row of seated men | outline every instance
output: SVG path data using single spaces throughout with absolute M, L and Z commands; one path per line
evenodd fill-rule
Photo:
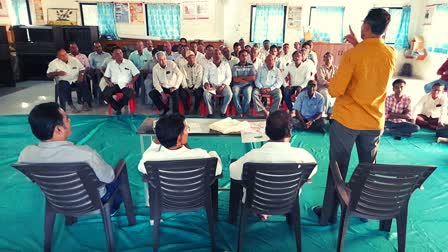
M 28 120 L 34 135 L 41 141 L 37 144 L 27 146 L 20 154 L 18 162 L 35 163 L 40 163 L 44 161 L 48 163 L 73 162 L 84 162 L 89 164 L 100 181 L 107 184 L 99 189 L 100 196 L 106 201 L 111 194 L 117 189 L 117 184 L 110 184 L 114 179 L 114 172 L 112 167 L 104 161 L 100 155 L 93 149 L 87 146 L 76 145 L 66 140 L 72 134 L 71 119 L 57 103 L 50 102 L 36 105 L 30 113 Z M 292 121 L 289 113 L 283 110 L 279 110 L 270 114 L 266 121 L 266 134 L 271 140 L 260 148 L 252 150 L 230 165 L 230 177 L 235 180 L 241 180 L 243 164 L 247 162 L 294 163 L 316 163 L 315 159 L 306 149 L 291 147 L 289 142 L 292 134 Z M 217 153 L 213 151 L 209 152 L 201 148 L 191 149 L 188 144 L 189 128 L 183 115 L 177 114 L 170 114 L 161 117 L 157 122 L 155 130 L 156 138 L 145 152 L 138 166 L 138 170 L 145 174 L 144 162 L 151 161 L 185 160 L 190 159 L 214 157 L 218 158 L 216 175 L 220 175 L 222 171 L 221 161 Z M 111 213 L 117 212 L 121 202 L 119 198 L 112 207 Z M 311 176 L 318 172 L 316 167 Z M 292 155 L 282 155 L 288 153 Z
M 260 50 L 256 44 L 252 47 L 245 45 L 242 39 L 234 45 L 232 54 L 227 47 L 214 48 L 210 45 L 203 47 L 200 42 L 191 41 L 188 48 L 186 39 L 182 39 L 177 47 L 180 54 L 172 51 L 170 42 L 165 42 L 163 51 L 158 51 L 152 47 L 152 42 L 148 41 L 146 49 L 141 41 L 136 42 L 136 50 L 131 53 L 128 60 L 124 59 L 120 48 L 114 48 L 112 55 L 103 51 L 100 43 L 96 42 L 94 46 L 95 50 L 88 57 L 80 53 L 76 43 L 70 43 L 70 55 L 61 49 L 57 55 L 57 59 L 50 63 L 47 73 L 49 77 L 57 80 L 56 88 L 59 90 L 61 107 L 65 108 L 65 103 L 69 104 L 72 112 L 77 112 L 70 95 L 73 87 L 80 89 L 83 102 L 83 109 L 88 110 L 92 100 L 89 87 L 83 74 L 87 73 L 96 87 L 101 87 L 105 99 L 119 114 L 128 101 L 141 87 L 143 99 L 148 95 L 163 115 L 169 110 L 165 94 L 169 94 L 173 102 L 173 112 L 178 112 L 178 103 L 181 99 L 186 112 L 198 113 L 200 102 L 203 98 L 208 108 L 209 116 L 213 114 L 212 97 L 218 94 L 224 98 L 219 113 L 224 117 L 232 97 L 238 116 L 248 115 L 252 99 L 255 109 L 267 116 L 269 112 L 262 98 L 268 96 L 272 97 L 271 112 L 278 110 L 283 99 L 288 109 L 295 119 L 297 128 L 325 131 L 322 116 L 327 114 L 330 119 L 334 101 L 328 93 L 328 85 L 337 70 L 337 66 L 333 65 L 333 56 L 329 52 L 324 55 L 323 64 L 316 70 L 317 58 L 312 50 L 312 42 L 294 44 L 295 51 L 291 54 L 287 42 L 281 47 L 271 46 L 267 39 Z M 393 85 L 395 94 L 388 97 L 386 103 L 386 124 L 385 131 L 397 137 L 408 136 L 420 129 L 417 125 L 427 128 L 437 129 L 437 136 L 445 137 L 446 95 L 441 92 L 446 62 L 439 70 L 442 78 L 425 86 L 425 91 L 435 89 L 421 99 L 411 112 L 411 102 L 409 96 L 403 95 L 404 80 L 396 80 Z M 123 93 L 123 98 L 117 102 L 113 97 L 116 93 Z M 194 106 L 190 106 L 189 96 L 194 97 Z M 297 99 L 293 106 L 292 97 L 298 93 Z M 317 85 L 313 80 L 316 73 Z M 205 50 L 204 55 L 198 50 Z M 299 92 L 303 89 L 308 92 Z

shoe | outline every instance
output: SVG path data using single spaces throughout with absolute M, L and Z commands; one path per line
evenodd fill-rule
M 79 110 L 73 105 L 69 105 L 70 109 L 69 112 L 74 113 L 79 113 Z
M 221 119 L 222 118 L 226 118 L 228 116 L 225 114 L 220 114 Z
M 322 212 L 322 207 L 318 206 L 316 206 L 312 208 L 312 211 L 315 213 L 319 220 L 319 224 L 323 226 L 325 226 L 329 224 L 334 224 L 336 223 L 336 219 L 332 220 L 333 219 L 329 219 L 327 223 L 322 224 L 320 220 Z
M 121 115 L 122 113 L 121 109 L 120 109 L 116 111 L 116 115 Z
M 400 136 L 395 136 L 394 139 L 397 140 L 402 140 L 402 137 Z
M 368 219 L 364 218 L 359 218 L 361 222 L 366 223 L 368 222 Z
M 209 114 L 208 113 L 207 118 L 213 118 L 213 114 Z

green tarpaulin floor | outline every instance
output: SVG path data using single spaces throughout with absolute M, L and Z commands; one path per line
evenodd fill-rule
M 423 191 L 416 191 L 410 201 L 407 234 L 407 251 L 448 251 L 448 241 L 446 233 L 448 231 L 448 188 L 445 184 L 448 179 L 447 165 L 448 161 L 448 145 L 436 144 L 433 131 L 422 131 L 409 138 L 399 141 L 387 136 L 382 137 L 378 157 L 378 163 L 438 165 L 438 169 L 426 182 Z M 11 167 L 24 147 L 37 142 L 27 125 L 27 116 L 1 116 L 0 121 L 0 180 L 0 251 L 42 251 L 43 244 L 44 198 L 38 187 L 30 182 L 20 173 Z M 137 213 L 137 225 L 129 227 L 122 208 L 117 216 L 112 218 L 116 243 L 119 251 L 152 251 L 152 228 L 149 223 L 149 208 L 145 208 L 144 189 L 137 166 L 141 156 L 139 138 L 135 133 L 137 128 L 144 119 L 144 116 L 71 116 L 73 131 L 70 140 L 78 144 L 86 144 L 97 150 L 109 164 L 114 165 L 121 157 L 127 161 L 132 194 Z M 304 186 L 301 196 L 302 248 L 305 251 L 335 251 L 337 240 L 338 225 L 324 227 L 317 225 L 317 220 L 311 210 L 312 206 L 322 203 L 328 164 L 328 135 L 309 133 L 295 133 L 292 141 L 293 145 L 305 148 L 314 155 L 318 162 L 319 170 L 313 179 L 313 183 Z M 161 251 L 210 251 L 208 229 L 204 210 L 195 213 L 181 214 L 166 214 L 161 227 Z M 59 216 L 56 220 L 53 238 L 53 251 L 106 251 L 106 245 L 102 222 L 99 215 L 82 218 L 74 225 L 66 227 L 63 218 Z M 295 251 L 294 234 L 282 217 L 274 217 L 262 224 L 254 217 L 249 220 L 243 251 Z M 377 220 L 363 224 L 357 218 L 351 218 L 346 240 L 345 251 L 394 251 L 398 248 L 395 221 L 391 233 L 379 232 Z M 220 186 L 229 186 L 228 166 L 230 159 L 239 157 L 252 148 L 249 144 L 240 144 L 240 137 L 190 137 L 190 146 L 218 151 L 224 163 L 224 177 L 220 182 Z M 218 251 L 236 251 L 238 226 L 227 224 L 229 191 L 222 191 L 219 195 L 219 220 L 216 231 Z M 356 155 L 352 155 L 351 172 L 357 163 Z

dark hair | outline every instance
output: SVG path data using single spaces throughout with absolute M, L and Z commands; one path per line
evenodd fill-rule
M 179 42 L 180 41 L 181 41 L 185 40 L 183 41 L 187 42 L 187 39 L 185 38 L 180 38 Z
M 402 84 L 400 83 L 406 84 L 406 82 L 402 79 L 397 79 L 393 81 L 392 85 L 393 87 L 398 84 Z
M 66 49 L 62 47 L 61 47 L 57 49 L 56 54 L 56 55 L 60 54 L 58 53 L 63 50 L 66 51 Z
M 151 52 L 152 56 L 154 57 L 155 56 L 157 52 L 158 52 L 160 51 L 156 48 L 154 48 Z
M 390 21 L 391 17 L 389 13 L 385 10 L 381 8 L 372 8 L 367 15 L 364 20 L 364 23 L 368 24 L 370 26 L 372 33 L 376 34 L 377 35 L 382 35 L 386 29 Z
M 249 54 L 247 51 L 248 50 L 242 49 L 244 50 L 239 51 L 238 57 L 242 57 L 240 56 L 245 52 Z
M 50 102 L 48 103 L 43 103 L 35 106 L 30 113 L 28 117 L 28 121 L 31 127 L 31 129 L 34 135 L 35 136 L 42 141 L 50 140 L 53 136 L 55 127 L 59 125 L 64 126 L 63 117 L 59 110 L 60 106 L 54 102 Z
M 112 53 L 116 51 L 117 50 L 122 50 L 121 47 L 117 46 L 114 46 L 112 49 Z
M 438 82 L 434 84 L 433 84 L 432 88 L 437 87 L 439 87 L 443 85 L 439 82 Z
M 317 86 L 317 84 L 315 80 L 309 80 L 307 84 L 307 86 L 313 86 L 313 87 Z
M 283 110 L 277 110 L 269 115 L 266 121 L 266 127 L 265 132 L 268 137 L 272 140 L 277 141 L 290 136 L 292 128 L 292 121 L 291 117 L 288 112 L 287 112 Z
M 309 45 L 311 49 L 311 43 L 308 41 L 302 44 L 302 48 L 303 48 L 308 45 L 308 47 Z
M 191 46 L 195 44 L 197 45 L 198 43 L 195 41 L 191 41 L 190 43 L 190 47 Z
M 324 57 L 327 56 L 333 56 L 333 54 L 332 53 L 328 51 L 328 53 L 327 51 L 324 55 Z
M 271 45 L 269 50 L 275 49 L 274 48 L 278 50 L 278 47 L 275 45 Z
M 265 40 L 264 39 L 263 44 L 266 43 L 270 43 L 270 41 L 269 40 Z
M 236 42 L 233 44 L 233 48 L 235 48 L 236 47 L 241 45 L 237 42 Z
M 214 49 L 214 46 L 210 44 L 209 43 L 206 47 L 206 51 L 207 50 L 210 48 Z
M 302 56 L 300 52 L 301 51 L 295 50 L 292 55 L 293 56 L 296 54 L 300 55 L 301 56 Z
M 169 114 L 171 115 L 164 116 L 159 119 L 156 124 L 155 132 L 158 140 L 160 141 L 161 145 L 165 147 L 165 148 L 169 148 L 176 145 L 178 137 L 181 134 L 185 127 L 184 120 L 185 122 L 185 117 L 180 114 Z

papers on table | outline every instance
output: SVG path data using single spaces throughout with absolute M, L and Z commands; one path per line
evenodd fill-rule
M 224 119 L 223 119 L 213 123 L 209 125 L 210 130 L 214 130 L 224 134 L 235 133 L 237 133 L 246 128 L 249 127 L 249 123 L 246 121 L 239 121 L 229 117 Z
M 265 133 L 266 123 L 267 122 L 264 121 L 260 122 L 250 122 L 248 127 L 241 131 L 241 135 L 242 143 L 264 142 L 269 140 L 269 138 Z

